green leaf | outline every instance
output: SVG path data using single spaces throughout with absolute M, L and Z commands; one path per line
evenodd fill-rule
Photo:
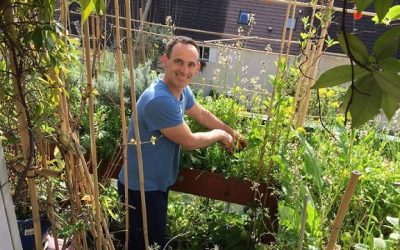
M 361 243 L 357 243 L 354 247 L 355 250 L 369 250 L 369 247 L 366 245 Z
M 280 221 L 282 224 L 283 225 L 287 227 L 295 230 L 298 231 L 300 227 L 301 219 L 299 215 L 296 210 L 288 206 L 285 206 L 283 202 L 279 202 L 278 206 L 279 216 Z
M 351 53 L 354 59 L 359 63 L 363 65 L 367 65 L 369 60 L 368 50 L 361 40 L 356 36 L 346 32 L 346 35 Z M 338 39 L 343 52 L 350 56 L 347 50 L 346 44 L 343 31 L 342 33 L 341 31 L 338 36 Z
M 382 101 L 381 105 L 384 112 L 389 122 L 397 110 L 399 106 L 400 99 L 396 98 L 389 94 L 385 92 L 382 92 Z
M 95 1 L 96 11 L 98 14 L 102 15 L 104 14 L 106 9 L 105 0 L 93 0 Z
M 400 18 L 400 5 L 394 5 L 396 6 L 391 7 L 385 17 L 385 19 L 389 19 L 387 20 L 392 21 Z
M 307 204 L 307 216 L 306 221 L 311 231 L 311 233 L 315 235 L 316 234 L 320 231 L 321 227 L 321 218 L 319 214 L 318 215 L 318 211 L 310 202 L 308 203 Z
M 383 19 L 386 15 L 393 4 L 393 0 L 374 0 L 375 10 L 378 17 L 379 21 L 382 21 Z
M 366 9 L 373 1 L 374 0 L 355 0 L 356 6 L 358 11 L 362 11 Z
M 36 50 L 38 50 L 42 47 L 43 41 L 42 30 L 38 27 L 37 26 L 32 35 L 32 40 L 34 44 Z
M 89 17 L 93 10 L 95 10 L 95 6 L 93 2 L 93 0 L 80 0 L 80 4 L 82 13 L 82 23 L 84 23 L 88 17 Z
M 396 228 L 400 229 L 400 219 L 395 217 L 387 216 L 386 219 L 394 228 Z
M 400 233 L 394 232 L 395 233 L 391 233 L 389 236 L 390 239 L 397 240 L 397 241 L 400 240 Z
M 387 249 L 387 246 L 385 240 L 384 240 L 381 238 L 374 238 L 374 248 L 372 248 L 377 250 L 380 249 Z
M 341 84 L 351 82 L 351 72 L 352 70 L 351 65 L 342 65 L 331 69 L 323 73 L 312 87 L 314 89 L 322 88 L 331 87 Z M 356 65 L 354 65 L 354 76 L 355 80 L 369 73 L 368 71 Z
M 366 122 L 374 117 L 379 111 L 381 105 L 382 93 L 375 80 L 371 75 L 367 75 L 360 79 L 355 82 L 355 89 L 349 88 L 345 96 L 344 101 L 342 104 L 342 109 L 346 108 L 351 98 L 349 110 L 352 118 L 352 127 L 357 128 Z M 350 98 L 352 93 L 354 95 Z
M 309 144 L 303 136 L 299 135 L 300 140 L 302 143 L 305 149 L 304 154 L 304 160 L 306 173 L 311 176 L 314 184 L 317 188 L 319 192 L 321 192 L 323 184 L 322 179 L 322 172 L 320 164 L 315 152 L 311 145 Z
M 381 89 L 387 93 L 399 99 L 400 99 L 400 76 L 396 73 L 387 72 L 383 71 L 380 72 L 378 71 L 374 72 L 373 71 L 373 76 Z
M 400 27 L 396 27 L 389 30 L 384 33 L 376 40 L 373 48 L 373 52 L 375 56 L 378 60 L 381 59 L 396 55 L 397 49 L 399 48 L 400 34 Z
M 399 73 L 400 71 L 400 60 L 393 57 L 389 57 L 379 61 L 378 64 L 380 67 L 382 71 L 394 73 Z

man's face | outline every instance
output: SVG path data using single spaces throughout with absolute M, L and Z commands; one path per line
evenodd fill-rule
M 193 77 L 198 73 L 200 65 L 199 60 L 199 54 L 197 50 L 193 45 L 189 44 L 177 43 L 172 49 L 169 59 L 166 55 L 163 55 L 161 59 L 163 63 L 165 71 L 164 80 L 166 83 L 172 87 L 180 89 L 185 87 L 191 82 Z

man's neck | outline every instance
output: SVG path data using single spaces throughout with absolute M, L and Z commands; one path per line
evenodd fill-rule
M 171 84 L 163 77 L 162 80 L 167 87 L 170 91 L 176 98 L 178 100 L 180 100 L 182 92 L 183 92 L 183 89 L 181 88 L 177 88 L 175 87 Z

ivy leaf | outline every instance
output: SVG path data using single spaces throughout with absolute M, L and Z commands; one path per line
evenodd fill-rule
M 368 50 L 361 40 L 356 36 L 346 32 L 346 36 L 349 44 L 349 48 L 351 52 L 352 55 L 357 62 L 362 64 L 363 65 L 367 65 L 369 60 Z M 343 52 L 350 56 L 347 50 L 345 41 L 344 34 L 343 32 L 339 32 L 338 39 Z
M 381 106 L 389 122 L 397 110 L 399 105 L 400 99 L 397 98 L 385 92 L 382 92 L 382 101 Z
M 399 99 L 400 99 L 400 76 L 396 73 L 381 71 L 375 71 L 374 73 L 373 71 L 373 76 L 381 89 L 387 93 Z
M 358 13 L 359 12 L 364 10 L 375 0 L 355 0 L 356 5 Z
M 383 19 L 386 15 L 391 7 L 393 3 L 393 0 L 374 0 L 375 10 L 378 17 L 379 21 L 382 21 Z
M 393 57 L 388 57 L 378 62 L 379 65 L 382 70 L 382 71 L 394 73 L 399 73 L 400 71 L 400 60 Z
M 312 89 L 331 87 L 341 84 L 351 82 L 351 72 L 352 70 L 351 65 L 341 65 L 326 71 L 326 72 L 323 73 L 312 87 Z M 357 79 L 369 73 L 368 71 L 356 65 L 354 65 L 354 78 Z
M 399 42 L 400 40 L 400 27 L 396 27 L 389 30 L 382 34 L 376 41 L 373 48 L 373 52 L 376 58 L 379 59 L 386 58 L 390 56 L 394 56 L 395 55 L 400 44 Z
M 374 78 L 371 74 L 369 74 L 357 80 L 355 84 L 355 89 L 349 88 L 345 96 L 344 101 L 341 108 L 345 109 L 349 103 L 351 98 L 351 101 L 349 109 L 352 119 L 352 127 L 357 128 L 366 122 L 374 117 L 378 113 L 381 106 L 382 92 L 378 86 Z M 352 93 L 354 97 L 350 98 Z

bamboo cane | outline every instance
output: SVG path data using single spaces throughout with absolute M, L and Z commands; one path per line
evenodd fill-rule
M 145 63 L 145 57 L 146 59 L 145 50 L 145 45 L 143 29 L 143 22 L 144 20 L 142 8 L 139 8 L 140 19 L 141 21 L 139 31 L 140 29 L 139 35 L 138 33 L 139 46 L 141 53 L 141 57 L 140 59 L 142 63 Z
M 297 113 L 299 111 L 300 103 L 304 96 L 305 90 L 305 83 L 306 78 L 309 78 L 311 66 L 312 64 L 312 60 L 310 60 L 311 53 L 314 54 L 311 50 L 311 46 L 312 44 L 311 39 L 308 39 L 304 53 L 305 57 L 304 59 L 307 60 L 301 63 L 300 68 L 303 73 L 302 73 L 300 78 L 296 85 L 295 97 L 294 104 L 293 102 L 295 112 L 293 114 L 290 124 L 293 124 L 293 122 L 296 116 L 298 116 Z M 310 38 L 311 34 L 313 28 L 315 17 L 316 9 L 316 5 L 314 5 L 312 11 L 308 34 Z
M 312 72 L 314 67 L 316 67 L 317 66 L 311 64 L 314 60 L 317 52 L 316 51 L 316 46 L 312 44 L 312 48 L 308 59 L 306 72 L 305 72 L 307 77 L 303 77 L 302 86 L 302 96 L 299 102 L 299 108 L 298 106 L 297 116 L 296 127 L 300 127 L 303 126 L 307 112 L 307 107 L 306 103 L 310 102 L 311 93 L 309 89 L 311 79 L 310 79 Z
M 305 195 L 303 203 L 302 217 L 301 222 L 301 227 L 299 237 L 298 246 L 298 250 L 302 250 L 303 248 L 303 242 L 305 230 L 305 226 L 307 218 L 307 206 L 309 198 L 309 196 L 307 195 Z
M 317 74 L 319 64 L 323 50 L 325 39 L 320 39 L 319 40 L 316 48 L 315 57 L 315 61 L 313 66 L 311 70 L 311 74 L 309 80 L 308 86 L 306 86 L 306 93 L 305 97 L 304 102 L 301 106 L 305 106 L 299 108 L 304 110 L 302 115 L 298 116 L 297 125 L 297 126 L 301 126 L 304 124 L 306 115 L 308 109 L 311 92 L 310 88 L 314 85 L 316 76 Z M 327 34 L 328 29 L 332 21 L 328 18 L 326 18 L 324 23 L 323 21 L 322 26 L 320 37 L 324 38 Z M 324 15 L 328 15 L 331 10 L 332 12 L 334 1 L 335 0 L 329 0 L 326 7 L 322 10 L 325 12 Z
M 33 176 L 28 178 L 27 182 L 29 189 L 30 200 L 32 207 L 32 213 L 35 236 L 35 243 L 36 249 L 41 249 L 42 240 L 39 211 L 39 207 L 38 203 L 35 183 L 33 179 L 34 174 L 32 170 L 29 169 L 31 164 L 29 158 L 32 150 L 34 150 L 31 144 L 33 144 L 32 131 L 29 130 L 28 123 L 28 116 L 24 106 L 25 100 L 23 100 L 25 94 L 21 92 L 20 88 L 25 80 L 23 76 L 18 76 L 16 65 L 18 65 L 17 56 L 11 47 L 8 50 L 10 64 L 9 63 L 12 74 L 13 88 L 16 100 L 15 103 L 19 121 L 18 125 L 23 153 L 25 168 L 28 174 L 32 174 Z M 3 13 L 6 22 L 9 23 L 8 29 L 11 40 L 16 40 L 17 32 L 15 25 L 13 25 L 14 21 L 12 6 L 12 2 L 9 0 L 5 0 L 4 6 L 6 6 Z
M 286 48 L 286 53 L 285 57 L 288 58 L 291 46 L 292 38 L 294 27 L 294 25 L 293 24 L 290 28 L 288 40 Z M 294 1 L 291 13 L 291 20 L 294 20 L 295 14 L 296 14 L 297 2 L 298 4 L 297 0 L 294 0 Z M 286 22 L 287 24 L 287 19 Z
M 94 192 L 93 194 L 94 198 L 95 214 L 96 212 L 95 222 L 97 231 L 96 246 L 97 249 L 101 249 L 102 244 L 100 235 L 102 234 L 101 228 L 100 211 L 99 195 L 98 184 L 97 161 L 96 144 L 95 136 L 94 119 L 93 115 L 94 113 L 94 97 L 92 91 L 93 91 L 92 78 L 91 59 L 90 55 L 89 32 L 89 23 L 87 19 L 83 25 L 84 33 L 84 48 L 85 52 L 87 81 L 89 96 L 89 121 L 91 153 L 91 159 L 93 175 L 94 188 Z
M 134 69 L 133 58 L 134 60 L 132 44 L 133 42 L 132 38 L 131 15 L 131 9 L 130 0 L 125 0 L 125 7 L 127 22 L 127 35 L 128 55 L 127 59 L 128 61 L 130 80 L 131 86 L 130 90 L 131 94 L 132 109 L 135 137 L 136 143 L 138 164 L 139 182 L 141 198 L 141 202 L 143 226 L 143 230 L 145 245 L 146 250 L 149 248 L 148 234 L 147 215 L 145 196 L 144 186 L 144 182 L 143 165 L 142 158 L 141 143 L 139 129 L 137 113 L 136 102 L 136 98 L 134 78 Z M 125 183 L 128 183 L 128 179 L 125 173 Z M 127 194 L 128 190 L 127 185 L 125 185 L 125 191 Z
M 48 211 L 49 217 L 51 222 L 55 222 L 55 214 L 53 200 L 52 195 L 53 191 L 53 187 L 49 182 L 47 185 L 47 201 L 49 205 L 47 209 Z M 43 140 L 40 140 L 39 145 L 39 150 L 41 157 L 41 162 L 43 169 L 48 169 L 46 154 L 46 148 L 48 147 L 47 143 Z M 56 228 L 54 223 L 52 223 L 51 226 L 54 242 L 58 242 L 58 238 Z M 55 250 L 59 250 L 59 247 L 57 243 L 55 245 Z
M 123 81 L 122 76 L 123 72 L 121 42 L 120 33 L 119 10 L 119 0 L 114 0 L 115 18 L 116 32 L 115 32 L 116 58 L 117 63 L 119 91 L 120 103 L 120 108 L 122 127 L 122 138 L 123 162 L 124 172 L 125 176 L 128 176 L 127 157 L 127 139 L 126 126 L 125 109 L 123 87 Z M 129 249 L 128 241 L 129 239 L 129 212 L 128 193 L 125 187 L 125 200 L 124 199 L 125 207 L 125 249 Z M 125 186 L 128 187 L 127 182 L 125 177 Z
M 326 250 L 333 250 L 335 246 L 340 230 L 340 228 L 344 219 L 344 217 L 347 211 L 353 194 L 357 185 L 359 177 L 361 176 L 361 173 L 357 171 L 352 171 L 351 175 L 344 194 L 335 219 L 333 223 L 330 238 L 326 247 Z

